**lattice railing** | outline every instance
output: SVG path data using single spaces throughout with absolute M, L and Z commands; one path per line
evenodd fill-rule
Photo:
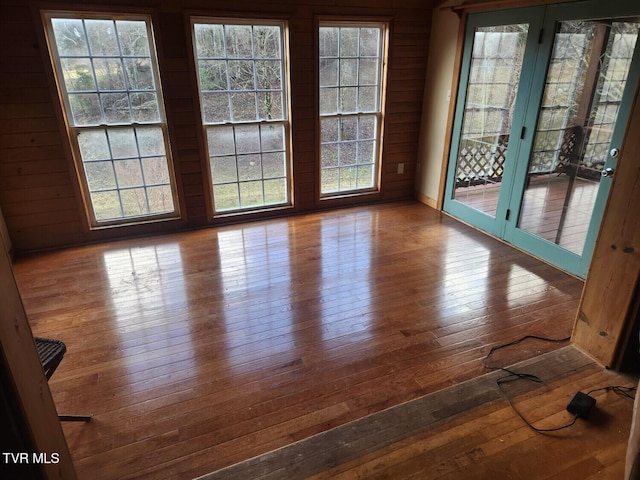
M 489 138 L 466 139 L 461 143 L 457 165 L 456 180 L 456 187 L 461 187 L 501 182 L 504 171 L 504 166 L 509 135 L 500 135 L 496 143 L 495 137 Z
M 562 174 L 571 174 L 577 170 L 577 176 L 584 178 L 598 179 L 605 160 L 593 155 L 582 155 L 582 151 L 588 139 L 582 127 L 575 126 L 560 130 L 551 130 L 539 133 L 554 139 L 552 145 L 534 150 L 529 168 L 530 175 L 544 174 L 556 172 Z M 501 135 L 497 137 L 481 137 L 473 139 L 466 139 L 461 142 L 458 159 L 455 184 L 456 188 L 492 183 L 498 183 L 502 181 L 509 139 L 509 135 Z M 562 136 L 560 142 L 558 135 Z

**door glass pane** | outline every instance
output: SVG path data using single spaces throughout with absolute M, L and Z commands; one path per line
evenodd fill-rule
M 457 200 L 490 215 L 495 216 L 499 193 L 504 170 L 514 105 L 517 93 L 528 28 L 527 23 L 477 28 L 475 32 L 457 161 L 454 191 L 453 197 Z
M 529 162 L 527 182 L 522 204 L 518 227 L 578 254 L 582 253 L 604 165 L 606 161 L 618 112 L 638 34 L 640 23 L 635 19 L 631 21 L 568 21 L 560 23 L 556 35 L 541 106 L 539 112 L 533 147 Z

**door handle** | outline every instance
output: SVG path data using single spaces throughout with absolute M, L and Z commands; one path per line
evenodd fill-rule
M 605 169 L 604 169 L 601 174 L 603 178 L 604 177 L 613 178 L 615 171 L 615 169 L 610 167 Z

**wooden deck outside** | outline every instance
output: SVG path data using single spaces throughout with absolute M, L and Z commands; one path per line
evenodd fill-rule
M 598 190 L 599 184 L 592 180 L 576 178 L 573 191 L 566 206 L 566 215 L 562 224 L 561 221 L 568 190 L 569 176 L 554 174 L 535 176 L 531 178 L 529 187 L 525 194 L 524 206 L 520 221 L 519 228 L 559 245 L 575 253 L 581 254 Z M 456 189 L 456 199 L 473 208 L 495 216 L 501 183 L 489 184 Z
M 569 336 L 584 283 L 418 203 L 405 201 L 183 233 L 79 247 L 15 260 L 15 275 L 35 335 L 58 338 L 66 342 L 69 351 L 49 383 L 60 413 L 90 413 L 94 419 L 88 424 L 63 425 L 80 479 L 120 479 L 193 478 L 219 469 L 486 373 L 482 360 L 491 346 L 532 334 L 556 338 Z M 557 348 L 558 344 L 535 342 L 523 345 L 503 360 L 506 365 Z

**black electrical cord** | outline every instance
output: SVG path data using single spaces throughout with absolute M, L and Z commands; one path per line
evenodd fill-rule
M 517 409 L 508 395 L 504 391 L 501 386 L 504 383 L 516 380 L 526 380 L 538 383 L 543 383 L 539 377 L 530 374 L 514 372 L 506 376 L 497 379 L 496 383 L 501 393 L 507 401 L 512 409 L 522 420 L 528 427 L 537 432 L 544 433 L 553 432 L 568 428 L 574 425 L 579 417 L 575 415 L 572 421 L 562 426 L 544 429 L 537 427 L 527 420 L 521 412 Z
M 511 342 L 503 344 L 493 346 L 485 357 L 483 361 L 485 368 L 492 369 L 500 369 L 509 373 L 513 373 L 507 369 L 503 367 L 499 366 L 486 365 L 487 360 L 498 350 L 508 347 L 516 345 L 528 339 L 535 339 L 544 341 L 549 342 L 557 343 L 561 343 L 569 341 L 571 337 L 566 337 L 558 339 L 550 338 L 534 335 L 526 335 Z
M 537 432 L 542 433 L 548 433 L 568 428 L 574 425 L 579 417 L 576 414 L 571 422 L 561 426 L 545 429 L 537 427 L 527 420 L 524 416 L 515 406 L 510 398 L 502 388 L 502 384 L 512 381 L 519 380 L 525 380 L 537 383 L 543 383 L 542 379 L 535 375 L 521 372 L 516 372 L 502 366 L 497 366 L 487 365 L 487 360 L 492 356 L 495 351 L 511 346 L 516 345 L 528 339 L 535 339 L 549 342 L 560 343 L 570 340 L 570 337 L 558 339 L 543 337 L 535 335 L 526 335 L 509 343 L 493 346 L 483 360 L 484 367 L 488 369 L 499 369 L 509 374 L 499 378 L 496 381 L 497 388 L 507 401 L 512 409 L 522 420 L 528 427 Z
M 537 383 L 545 383 L 537 376 L 532 374 L 517 372 L 501 366 L 487 365 L 487 360 L 492 356 L 495 351 L 511 346 L 516 345 L 530 338 L 549 342 L 560 343 L 569 341 L 570 337 L 558 339 L 543 337 L 535 335 L 526 335 L 509 343 L 493 346 L 483 360 L 484 367 L 488 369 L 505 371 L 507 375 L 497 379 L 496 384 L 499 390 L 515 413 L 519 416 L 526 425 L 533 430 L 540 433 L 546 433 L 553 432 L 568 428 L 575 424 L 579 416 L 575 415 L 572 421 L 562 426 L 545 429 L 539 428 L 535 426 L 525 418 L 523 414 L 517 409 L 510 398 L 502 388 L 502 384 L 512 381 L 521 380 L 531 381 Z M 615 393 L 631 399 L 636 398 L 630 393 L 637 391 L 637 386 L 625 387 L 627 386 L 607 386 L 590 390 L 587 394 L 588 395 L 598 391 L 611 391 Z
M 595 392 L 600 391 L 611 391 L 617 394 L 633 400 L 635 400 L 635 395 L 631 395 L 631 392 L 637 392 L 637 386 L 633 386 L 629 387 L 627 386 L 623 386 L 611 385 L 613 386 L 608 386 L 600 388 L 593 389 L 586 393 L 590 395 Z

